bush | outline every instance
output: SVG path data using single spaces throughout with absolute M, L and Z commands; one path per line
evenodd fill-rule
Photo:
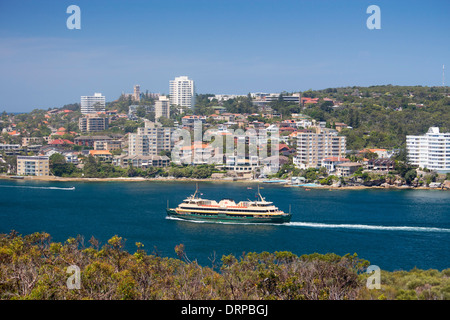
M 443 271 L 414 269 L 409 272 L 382 272 L 382 289 L 368 291 L 365 286 L 367 274 L 363 272 L 369 263 L 356 255 L 316 254 L 297 256 L 289 251 L 276 252 L 247 253 L 239 259 L 232 255 L 222 256 L 222 266 L 203 267 L 189 260 L 182 244 L 175 247 L 176 259 L 146 254 L 142 243 L 136 243 L 137 250 L 133 255 L 124 250 L 126 240 L 115 235 L 102 248 L 96 239 L 90 238 L 90 246 L 86 248 L 83 237 L 70 238 L 64 243 L 53 243 L 49 234 L 39 233 L 23 236 L 11 231 L 11 234 L 0 234 L 0 299 L 43 299 L 47 300 L 88 299 L 102 300 L 117 299 L 170 299 L 198 300 L 215 299 L 228 300 L 232 299 L 247 300 L 276 299 L 280 300 L 305 299 L 450 299 L 449 269 Z M 78 291 L 66 288 L 69 275 L 65 272 L 70 264 L 79 266 L 81 274 L 81 287 Z

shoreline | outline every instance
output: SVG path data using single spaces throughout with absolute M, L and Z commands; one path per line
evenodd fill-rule
M 290 185 L 291 184 L 273 182 L 271 183 L 267 183 L 263 180 L 233 179 L 213 179 L 209 178 L 205 179 L 183 178 L 154 178 L 132 177 L 102 178 L 86 178 L 60 177 L 48 176 L 44 177 L 30 176 L 25 176 L 19 179 L 12 178 L 13 176 L 0 175 L 0 180 L 11 180 L 32 181 L 55 182 L 216 182 L 223 183 L 228 182 L 254 184 L 262 184 L 281 185 L 285 187 L 298 188 L 302 188 L 308 190 L 312 189 L 317 190 L 317 189 L 328 190 L 359 190 L 372 189 L 395 190 L 430 190 L 449 191 L 449 189 L 443 188 L 418 187 L 402 186 L 397 186 L 391 185 L 390 187 L 374 186 L 339 186 L 341 187 L 326 185 L 320 185 L 314 186 L 310 185 L 306 186 Z

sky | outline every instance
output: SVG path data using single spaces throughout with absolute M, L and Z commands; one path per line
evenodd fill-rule
M 80 96 L 101 92 L 109 102 L 117 99 L 122 92 L 131 93 L 135 84 L 139 84 L 142 92 L 169 93 L 169 80 L 184 75 L 194 80 L 197 93 L 230 94 L 246 94 L 250 92 L 294 92 L 335 87 L 381 85 L 385 84 L 435 86 L 442 86 L 442 67 L 444 63 L 450 70 L 450 0 L 413 1 L 371 0 L 304 0 L 97 0 L 20 0 L 10 1 L 0 0 L 0 112 L 28 112 L 32 110 L 53 108 L 80 101 Z M 72 14 L 66 12 L 70 4 L 80 7 L 80 29 L 68 29 L 66 23 Z M 370 4 L 380 7 L 380 29 L 369 29 L 366 23 L 372 14 L 366 12 Z

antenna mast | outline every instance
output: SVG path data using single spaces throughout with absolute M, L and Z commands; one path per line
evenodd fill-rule
M 445 87 L 445 65 L 443 65 L 443 69 L 442 80 L 442 86 Z

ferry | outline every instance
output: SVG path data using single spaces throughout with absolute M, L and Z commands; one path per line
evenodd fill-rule
M 214 222 L 247 223 L 268 223 L 277 224 L 290 222 L 292 216 L 290 212 L 286 213 L 280 210 L 271 202 L 267 201 L 261 195 L 258 188 L 258 201 L 241 201 L 238 203 L 231 199 L 223 199 L 219 201 L 203 199 L 198 196 L 198 186 L 195 193 L 187 198 L 176 208 L 167 208 L 167 216 L 191 221 Z

